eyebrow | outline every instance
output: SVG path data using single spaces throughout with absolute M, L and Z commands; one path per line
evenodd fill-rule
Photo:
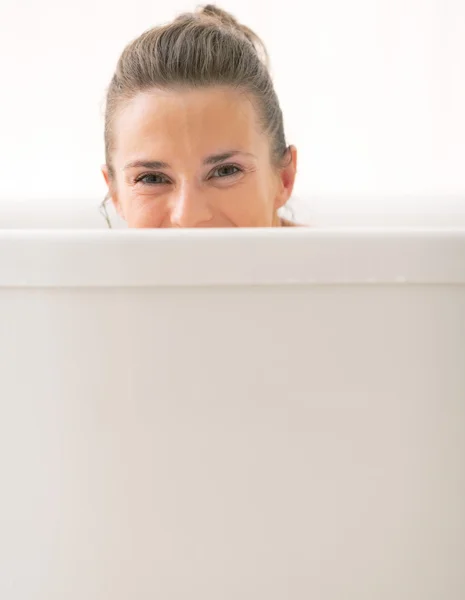
M 204 159 L 203 164 L 208 165 L 214 165 L 230 158 L 235 155 L 239 154 L 256 158 L 256 156 L 250 153 L 237 150 L 231 150 L 220 154 L 211 155 Z M 169 164 L 162 161 L 142 160 L 139 160 L 130 162 L 125 165 L 123 170 L 139 167 L 150 169 L 170 168 Z
M 243 155 L 251 157 L 256 158 L 256 156 L 250 153 L 237 150 L 230 150 L 220 154 L 212 155 L 206 158 L 203 162 L 206 165 L 213 165 L 228 159 L 237 154 Z

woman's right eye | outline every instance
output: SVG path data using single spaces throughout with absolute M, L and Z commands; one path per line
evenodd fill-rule
M 135 183 L 141 182 L 146 185 L 158 185 L 170 182 L 166 177 L 160 174 L 149 173 L 151 174 L 145 174 L 141 175 L 136 178 Z

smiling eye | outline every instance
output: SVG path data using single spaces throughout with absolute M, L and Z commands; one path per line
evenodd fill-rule
M 242 172 L 240 168 L 234 165 L 225 165 L 218 167 L 213 173 L 213 177 L 216 178 L 222 178 L 231 176 L 235 175 L 240 172 Z
M 148 173 L 150 174 L 144 174 L 139 176 L 135 181 L 136 183 L 141 182 L 146 185 L 158 185 L 169 182 L 166 177 L 160 174 Z

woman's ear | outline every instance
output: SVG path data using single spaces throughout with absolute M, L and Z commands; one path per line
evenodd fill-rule
M 106 164 L 101 167 L 102 173 L 108 188 L 108 196 L 111 200 L 114 206 L 117 213 L 124 219 L 124 214 L 123 216 L 122 210 L 115 187 L 107 165 Z
M 289 146 L 284 159 L 283 164 L 279 169 L 279 182 L 278 193 L 276 199 L 276 204 L 275 208 L 278 209 L 285 205 L 291 196 L 294 186 L 297 169 L 297 150 L 295 146 Z

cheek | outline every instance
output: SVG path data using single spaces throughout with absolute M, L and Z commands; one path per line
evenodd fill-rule
M 235 186 L 226 193 L 222 193 L 216 206 L 226 218 L 237 226 L 269 226 L 272 222 L 274 201 L 273 190 L 271 185 L 269 179 L 262 177 L 254 177 L 246 183 Z
M 116 188 L 118 203 L 122 217 L 130 228 L 156 227 L 163 218 L 161 205 L 154 200 L 150 195 L 138 194 L 123 177 L 117 179 L 117 184 Z
M 164 219 L 165 212 L 165 203 L 146 196 L 126 195 L 122 203 L 123 215 L 129 227 L 134 228 L 155 227 L 159 227 Z

